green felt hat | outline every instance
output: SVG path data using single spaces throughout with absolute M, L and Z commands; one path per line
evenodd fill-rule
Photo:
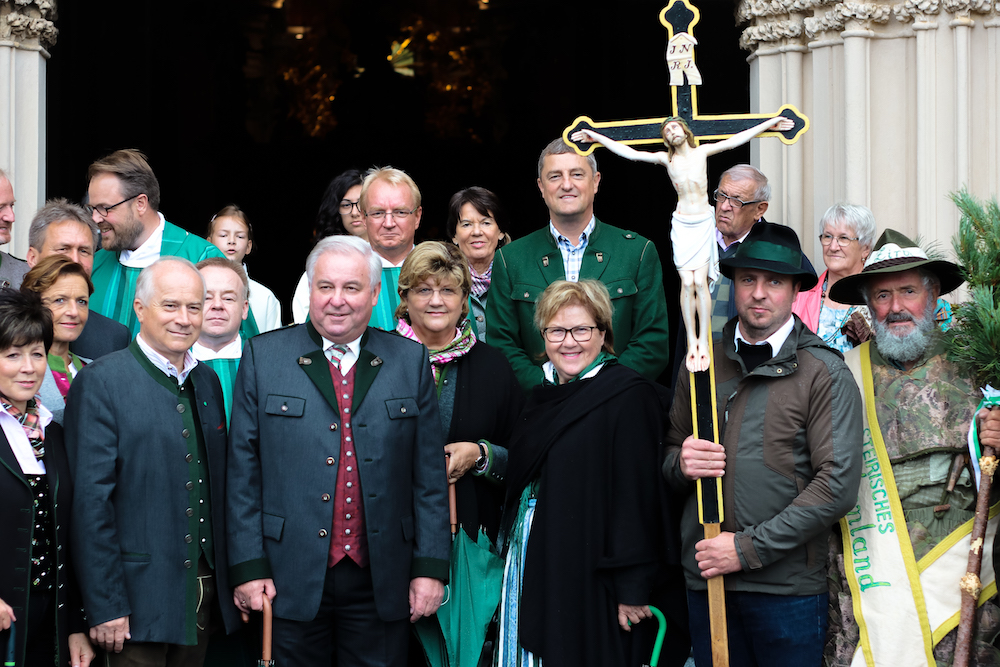
M 787 226 L 763 221 L 756 223 L 732 257 L 720 260 L 720 272 L 732 280 L 735 268 L 748 268 L 764 270 L 775 273 L 794 276 L 801 281 L 800 291 L 809 290 L 817 284 L 818 279 L 814 270 L 802 254 L 799 240 L 794 230 Z
M 892 229 L 886 229 L 877 242 L 860 273 L 840 279 L 830 290 L 830 298 L 840 303 L 855 305 L 865 305 L 864 287 L 873 275 L 878 275 L 903 272 L 922 267 L 936 275 L 941 283 L 941 295 L 946 294 L 958 288 L 965 281 L 964 270 L 957 264 L 943 260 L 931 260 L 919 246 L 906 236 Z

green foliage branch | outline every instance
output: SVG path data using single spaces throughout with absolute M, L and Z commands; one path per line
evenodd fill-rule
M 1000 390 L 1000 298 L 1000 205 L 995 198 L 985 204 L 964 190 L 949 195 L 961 213 L 959 231 L 951 241 L 969 286 L 970 299 L 953 307 L 955 326 L 949 330 L 946 343 L 950 358 L 981 387 L 989 384 Z

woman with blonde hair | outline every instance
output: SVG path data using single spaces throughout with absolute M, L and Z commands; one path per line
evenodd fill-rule
M 630 368 L 617 364 L 611 326 L 613 309 L 606 286 L 596 280 L 556 281 L 549 285 L 536 303 L 534 321 L 545 342 L 544 383 L 534 389 L 511 438 L 506 497 L 501 536 L 505 567 L 496 665 L 507 667 L 538 664 L 550 667 L 587 665 L 613 667 L 633 664 L 631 655 L 648 652 L 651 646 L 632 646 L 631 626 L 651 617 L 648 605 L 664 556 L 663 485 L 658 471 L 662 408 L 655 386 Z
M 480 526 L 494 542 L 499 526 L 507 459 L 507 443 L 523 402 L 523 394 L 504 354 L 478 340 L 467 317 L 471 278 L 465 258 L 456 246 L 436 241 L 418 244 L 403 263 L 398 283 L 400 303 L 396 310 L 397 333 L 426 345 L 437 387 L 442 427 L 447 442 L 441 455 L 448 455 L 448 481 L 456 486 L 458 519 L 473 540 L 477 539 Z

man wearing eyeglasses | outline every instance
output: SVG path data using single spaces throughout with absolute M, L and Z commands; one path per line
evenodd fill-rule
M 370 169 L 364 179 L 360 196 L 360 208 L 364 218 L 369 243 L 382 262 L 382 282 L 378 301 L 373 309 L 369 326 L 394 332 L 397 322 L 394 312 L 400 301 L 398 290 L 398 280 L 402 264 L 414 246 L 415 231 L 419 226 L 422 212 L 420 192 L 412 178 L 403 171 L 388 166 Z
M 715 203 L 716 239 L 718 243 L 720 259 L 731 257 L 756 223 L 764 218 L 764 214 L 768 209 L 771 190 L 767 177 L 758 169 L 748 164 L 738 164 L 723 172 L 713 198 Z M 721 275 L 713 290 L 712 315 L 712 333 L 715 338 L 720 337 L 724 324 L 737 315 L 735 303 L 732 299 L 732 280 Z
M 14 208 L 15 200 L 12 183 L 4 171 L 0 168 L 0 244 L 8 244 L 11 240 L 11 233 L 15 218 Z M 0 286 L 18 288 L 29 268 L 25 261 L 18 259 L 5 252 L 0 251 Z
M 139 332 L 139 321 L 132 306 L 139 273 L 162 256 L 178 256 L 196 263 L 210 256 L 223 257 L 222 252 L 209 242 L 166 221 L 159 209 L 160 201 L 159 184 L 144 154 L 134 149 L 123 149 L 96 161 L 89 168 L 88 207 L 93 220 L 101 230 L 101 249 L 96 252 L 91 276 L 94 286 L 90 306 L 92 310 L 124 324 L 133 337 Z M 252 315 L 244 321 L 241 333 L 245 340 L 259 333 Z

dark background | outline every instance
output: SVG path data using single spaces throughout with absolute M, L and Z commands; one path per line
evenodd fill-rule
M 599 120 L 658 117 L 671 113 L 665 59 L 666 31 L 657 18 L 666 0 L 571 1 L 481 0 L 207 0 L 196 3 L 103 0 L 99 3 L 60 2 L 57 25 L 61 31 L 47 68 L 47 195 L 79 200 L 86 190 L 86 168 L 93 160 L 122 147 L 144 150 L 162 186 L 161 210 L 170 221 L 202 236 L 212 215 L 230 202 L 243 207 L 255 229 L 256 245 L 247 262 L 252 276 L 275 291 L 290 322 L 289 300 L 308 253 L 316 212 L 327 182 L 344 169 L 390 164 L 411 173 L 423 193 L 423 216 L 417 239 L 442 238 L 446 205 L 452 192 L 476 184 L 496 191 L 506 210 L 506 224 L 515 238 L 546 224 L 546 211 L 535 184 L 537 155 L 580 114 Z M 602 180 L 595 210 L 600 219 L 654 239 L 661 255 L 673 324 L 677 314 L 677 277 L 671 261 L 668 223 L 676 201 L 665 170 L 624 160 L 598 150 Z M 703 15 L 694 32 L 699 42 L 696 60 L 706 83 L 699 91 L 700 113 L 749 112 L 747 53 L 739 50 L 733 0 L 695 0 Z M 409 38 L 413 76 L 402 75 L 387 60 L 392 44 Z M 730 165 L 749 160 L 748 147 L 712 158 L 710 184 Z

